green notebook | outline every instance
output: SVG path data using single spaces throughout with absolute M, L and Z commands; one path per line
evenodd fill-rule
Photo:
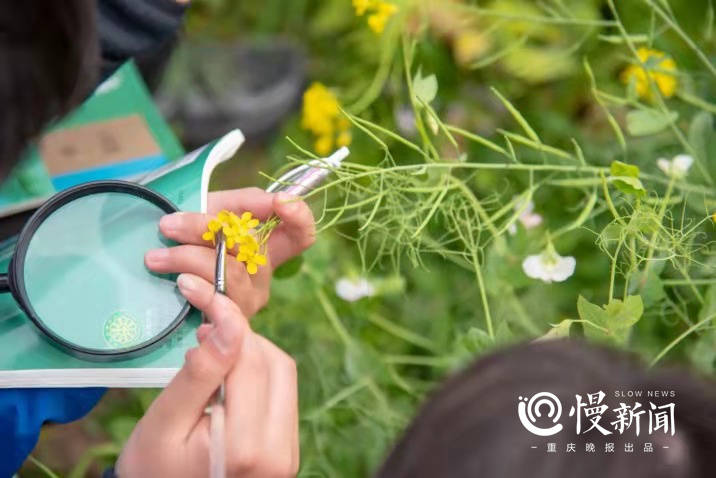
M 0 217 L 36 207 L 56 192 L 87 181 L 105 179 L 120 179 L 133 180 L 182 156 L 184 150 L 156 107 L 135 65 L 130 60 L 99 86 L 91 96 L 71 113 L 45 131 L 39 141 L 29 149 L 19 164 L 0 185 Z
M 183 363 L 186 350 L 196 345 L 195 330 L 201 322 L 200 314 L 194 309 L 185 321 L 160 348 L 140 357 L 122 361 L 106 362 L 91 362 L 74 357 L 60 350 L 41 334 L 15 303 L 10 294 L 1 294 L 0 299 L 0 388 L 41 387 L 85 387 L 94 386 L 117 387 L 162 387 L 168 383 Z M 232 157 L 245 139 L 239 130 L 234 130 L 222 138 L 141 178 L 136 181 L 162 194 L 182 210 L 189 211 L 206 211 L 209 178 L 216 165 Z M 0 271 L 5 272 L 14 249 L 14 239 L 0 244 Z

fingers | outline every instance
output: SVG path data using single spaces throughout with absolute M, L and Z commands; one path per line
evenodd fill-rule
M 227 431 L 229 438 L 227 445 L 227 462 L 229 474 L 240 476 L 295 476 L 298 466 L 298 416 L 296 371 L 295 362 L 286 354 L 266 339 L 256 334 L 252 333 L 235 368 L 230 373 L 226 383 L 226 397 Z
M 196 333 L 198 343 L 202 343 L 208 336 L 213 329 L 213 325 L 209 324 L 202 324 L 197 328 Z
M 190 303 L 205 313 L 209 319 L 212 326 L 210 330 L 204 327 L 200 333 L 204 335 L 199 347 L 187 351 L 185 364 L 166 388 L 158 397 L 152 405 L 145 416 L 148 428 L 168 432 L 168 436 L 180 436 L 186 438 L 203 415 L 210 398 L 220 385 L 239 358 L 246 337 L 250 332 L 247 322 L 240 310 L 231 300 L 220 294 L 215 294 L 213 285 L 197 276 L 182 273 L 177 281 L 180 290 Z
M 214 249 L 192 245 L 182 245 L 173 247 L 148 251 L 145 255 L 145 265 L 151 270 L 158 273 L 189 273 L 197 276 L 213 284 L 214 281 L 216 258 Z M 243 263 L 238 262 L 232 255 L 226 258 L 225 274 L 227 288 L 226 294 L 237 303 L 245 315 L 249 317 L 253 315 L 268 302 L 270 275 L 269 267 L 260 267 L 258 273 L 250 277 Z
M 255 216 L 261 220 L 267 219 L 274 212 L 272 202 L 274 194 L 255 187 L 214 192 L 209 194 L 208 207 L 208 213 L 214 215 L 224 209 L 236 212 L 250 211 Z
M 268 248 L 272 263 L 275 268 L 287 260 L 301 253 L 315 242 L 315 222 L 312 212 L 306 203 L 293 196 L 283 193 L 279 193 L 273 196 L 273 208 L 277 216 L 281 218 L 281 222 L 275 231 L 271 234 L 268 244 Z
M 198 276 L 209 282 L 213 282 L 216 264 L 216 256 L 215 250 L 211 248 L 189 245 L 182 245 L 174 247 L 150 250 L 145 255 L 145 266 L 156 273 L 190 273 Z
M 207 231 L 209 221 L 212 217 L 206 214 L 187 212 L 178 212 L 163 216 L 160 220 L 159 227 L 160 232 L 166 237 L 182 244 L 193 244 L 197 245 L 210 246 L 212 242 L 202 239 L 203 233 Z
M 307 204 L 299 199 L 284 193 L 272 194 L 256 188 L 247 188 L 236 190 L 215 192 L 210 195 L 210 209 L 213 214 L 225 208 L 238 213 L 249 211 L 261 220 L 265 220 L 274 213 L 281 218 L 281 223 L 269 238 L 269 252 L 274 268 L 309 247 L 315 240 L 315 223 L 313 215 Z M 201 237 L 206 230 L 211 216 L 197 213 L 181 212 L 164 216 L 160 221 L 159 228 L 163 235 L 180 243 L 208 246 L 208 242 Z
M 279 466 L 284 470 L 283 476 L 293 476 L 297 473 L 299 465 L 299 450 L 297 370 L 295 361 L 287 354 L 264 337 L 259 337 L 263 344 L 270 362 L 270 370 L 269 374 L 271 391 L 268 422 L 275 425 L 268 428 L 267 441 L 274 446 L 286 451 L 286 455 Z
M 166 237 L 183 244 L 207 245 L 210 243 L 201 237 L 206 230 L 210 219 L 222 210 L 228 210 L 238 214 L 248 211 L 262 221 L 267 219 L 274 213 L 273 204 L 274 194 L 266 192 L 258 188 L 253 187 L 240 189 L 214 192 L 209 194 L 208 209 L 208 214 L 188 212 L 178 212 L 164 216 L 160 219 L 159 228 L 162 234 Z

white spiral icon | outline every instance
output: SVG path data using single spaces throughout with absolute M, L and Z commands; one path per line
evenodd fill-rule
M 540 392 L 529 398 L 520 396 L 518 406 L 518 416 L 523 426 L 530 432 L 539 436 L 550 436 L 560 432 L 564 427 L 560 424 L 556 422 L 561 418 L 562 410 L 562 406 L 558 397 L 551 393 L 547 392 Z M 535 425 L 536 417 L 542 417 L 542 407 L 547 407 L 547 411 L 546 416 L 551 419 L 555 425 L 549 428 L 540 428 Z

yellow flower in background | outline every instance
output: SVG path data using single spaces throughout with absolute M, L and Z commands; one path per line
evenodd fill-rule
M 258 269 L 258 266 L 262 266 L 266 264 L 267 260 L 265 255 L 260 253 L 260 247 L 258 241 L 251 235 L 245 236 L 245 241 L 239 246 L 239 250 L 237 256 L 237 260 L 246 264 L 247 272 L 252 275 L 257 273 Z
M 365 14 L 375 1 L 373 0 L 352 0 L 352 3 L 355 10 L 357 16 L 361 16 Z
M 456 62 L 462 66 L 467 66 L 474 62 L 484 54 L 490 48 L 490 41 L 488 36 L 478 30 L 465 29 L 457 33 L 453 39 L 453 52 Z
M 637 50 L 638 59 L 647 67 L 645 68 L 640 65 L 630 65 L 623 70 L 620 77 L 625 84 L 629 84 L 633 81 L 635 85 L 637 95 L 641 98 L 647 100 L 653 100 L 653 93 L 650 86 L 650 79 L 655 83 L 660 92 L 664 97 L 669 98 L 675 94 L 677 87 L 677 79 L 675 75 L 677 71 L 677 67 L 675 61 L 664 53 L 659 51 L 642 47 Z
M 342 131 L 338 136 L 336 140 L 336 144 L 338 147 L 342 147 L 350 145 L 352 140 L 352 136 L 350 132 L 348 131 Z
M 392 3 L 380 1 L 373 14 L 369 15 L 367 22 L 370 28 L 377 34 L 381 34 L 384 30 L 387 23 L 390 19 L 397 11 L 397 7 Z
M 390 19 L 398 10 L 395 4 L 382 0 L 353 0 L 352 2 L 357 16 L 362 16 L 368 13 L 367 24 L 376 34 L 381 34 L 384 30 L 387 23 Z
M 321 155 L 327 155 L 337 146 L 347 146 L 351 143 L 350 122 L 340 113 L 340 104 L 334 94 L 323 84 L 315 81 L 306 91 L 303 96 L 303 102 L 301 126 L 310 131 L 317 137 L 314 146 L 315 151 Z

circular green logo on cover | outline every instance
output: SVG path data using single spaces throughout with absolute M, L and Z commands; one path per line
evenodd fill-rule
M 138 322 L 133 318 L 124 312 L 116 312 L 105 322 L 103 331 L 105 340 L 110 346 L 118 348 L 123 348 L 131 346 L 138 342 L 141 334 L 140 328 Z

